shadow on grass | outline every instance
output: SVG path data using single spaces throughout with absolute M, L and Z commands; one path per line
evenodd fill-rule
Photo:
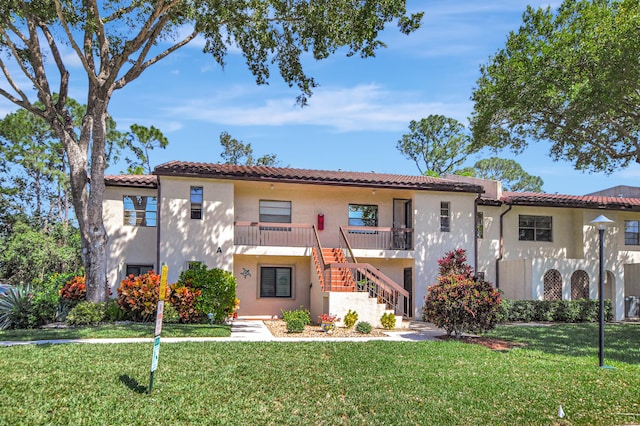
M 119 380 L 126 386 L 133 391 L 140 394 L 146 393 L 148 388 L 147 387 L 142 385 L 135 379 L 127 375 L 120 375 Z
M 599 348 L 599 326 L 596 322 L 586 324 L 560 324 L 536 326 L 532 325 L 515 325 L 501 326 L 486 335 L 490 337 L 495 337 L 527 344 L 526 349 L 536 350 L 557 355 L 574 356 L 598 356 Z M 640 324 L 606 324 L 604 333 L 605 337 L 605 359 L 634 364 L 640 363 L 640 349 L 637 344 L 640 339 Z

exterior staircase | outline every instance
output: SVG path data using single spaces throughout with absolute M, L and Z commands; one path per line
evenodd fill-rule
M 356 283 L 349 268 L 331 268 L 331 275 L 325 278 L 324 287 L 324 291 L 348 292 L 352 292 L 356 291 Z M 323 248 L 322 251 L 325 262 L 326 265 L 335 264 L 344 264 L 348 263 L 342 249 L 338 248 Z

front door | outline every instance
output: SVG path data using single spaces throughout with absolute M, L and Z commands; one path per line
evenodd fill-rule
M 412 228 L 412 201 L 409 199 L 393 199 L 393 248 L 398 249 L 412 249 L 412 233 L 404 230 Z
M 413 309 L 412 290 L 413 285 L 412 284 L 412 268 L 404 268 L 404 289 L 409 292 L 409 297 L 405 302 L 406 312 L 409 317 L 413 317 L 414 315 Z

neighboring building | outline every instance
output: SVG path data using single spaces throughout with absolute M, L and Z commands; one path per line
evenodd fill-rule
M 282 309 L 310 308 L 313 318 L 326 311 L 343 317 L 348 309 L 356 309 L 361 319 L 377 324 L 384 310 L 419 319 L 427 287 L 436 282 L 439 257 L 456 248 L 465 249 L 475 269 L 505 292 L 505 297 L 525 299 L 597 297 L 597 233 L 589 223 L 605 209 L 607 216 L 617 222 L 607 233 L 607 285 L 619 319 L 624 316 L 624 296 L 640 294 L 640 243 L 639 239 L 640 201 L 617 198 L 502 193 L 499 182 L 450 176 L 446 179 L 418 176 L 177 162 L 157 166 L 152 176 L 107 176 L 103 216 L 108 234 L 108 278 L 114 292 L 126 274 L 139 274 L 165 263 L 169 266 L 169 282 L 175 282 L 182 271 L 195 261 L 234 272 L 237 282 L 237 295 L 242 304 L 238 315 L 253 317 L 280 316 Z

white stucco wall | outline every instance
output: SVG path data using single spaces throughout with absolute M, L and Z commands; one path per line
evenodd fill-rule
M 112 297 L 116 297 L 116 290 L 125 276 L 127 264 L 146 265 L 153 265 L 157 270 L 156 257 L 157 227 L 133 226 L 124 224 L 124 211 L 123 196 L 128 195 L 157 196 L 156 189 L 119 187 L 107 186 L 104 194 L 103 207 L 104 223 L 109 239 L 107 243 L 107 277 L 112 293 Z
M 233 229 L 234 207 L 234 191 L 232 182 L 220 180 L 160 176 L 159 200 L 160 220 L 160 262 L 166 262 L 169 268 L 168 279 L 170 283 L 177 281 L 181 271 L 185 269 L 188 261 L 201 261 L 209 267 L 233 271 L 234 233 Z M 203 205 L 202 219 L 190 219 L 190 189 L 191 185 L 203 187 Z
M 427 291 L 428 286 L 435 283 L 438 273 L 438 266 L 437 261 L 444 256 L 446 252 L 460 248 L 467 250 L 468 264 L 473 264 L 475 233 L 474 222 L 475 224 L 474 210 L 475 194 L 468 194 L 429 192 L 415 192 L 414 199 L 415 258 L 414 287 L 414 318 L 421 318 L 421 311 Z M 440 232 L 440 201 L 451 202 L 451 223 L 450 232 Z

